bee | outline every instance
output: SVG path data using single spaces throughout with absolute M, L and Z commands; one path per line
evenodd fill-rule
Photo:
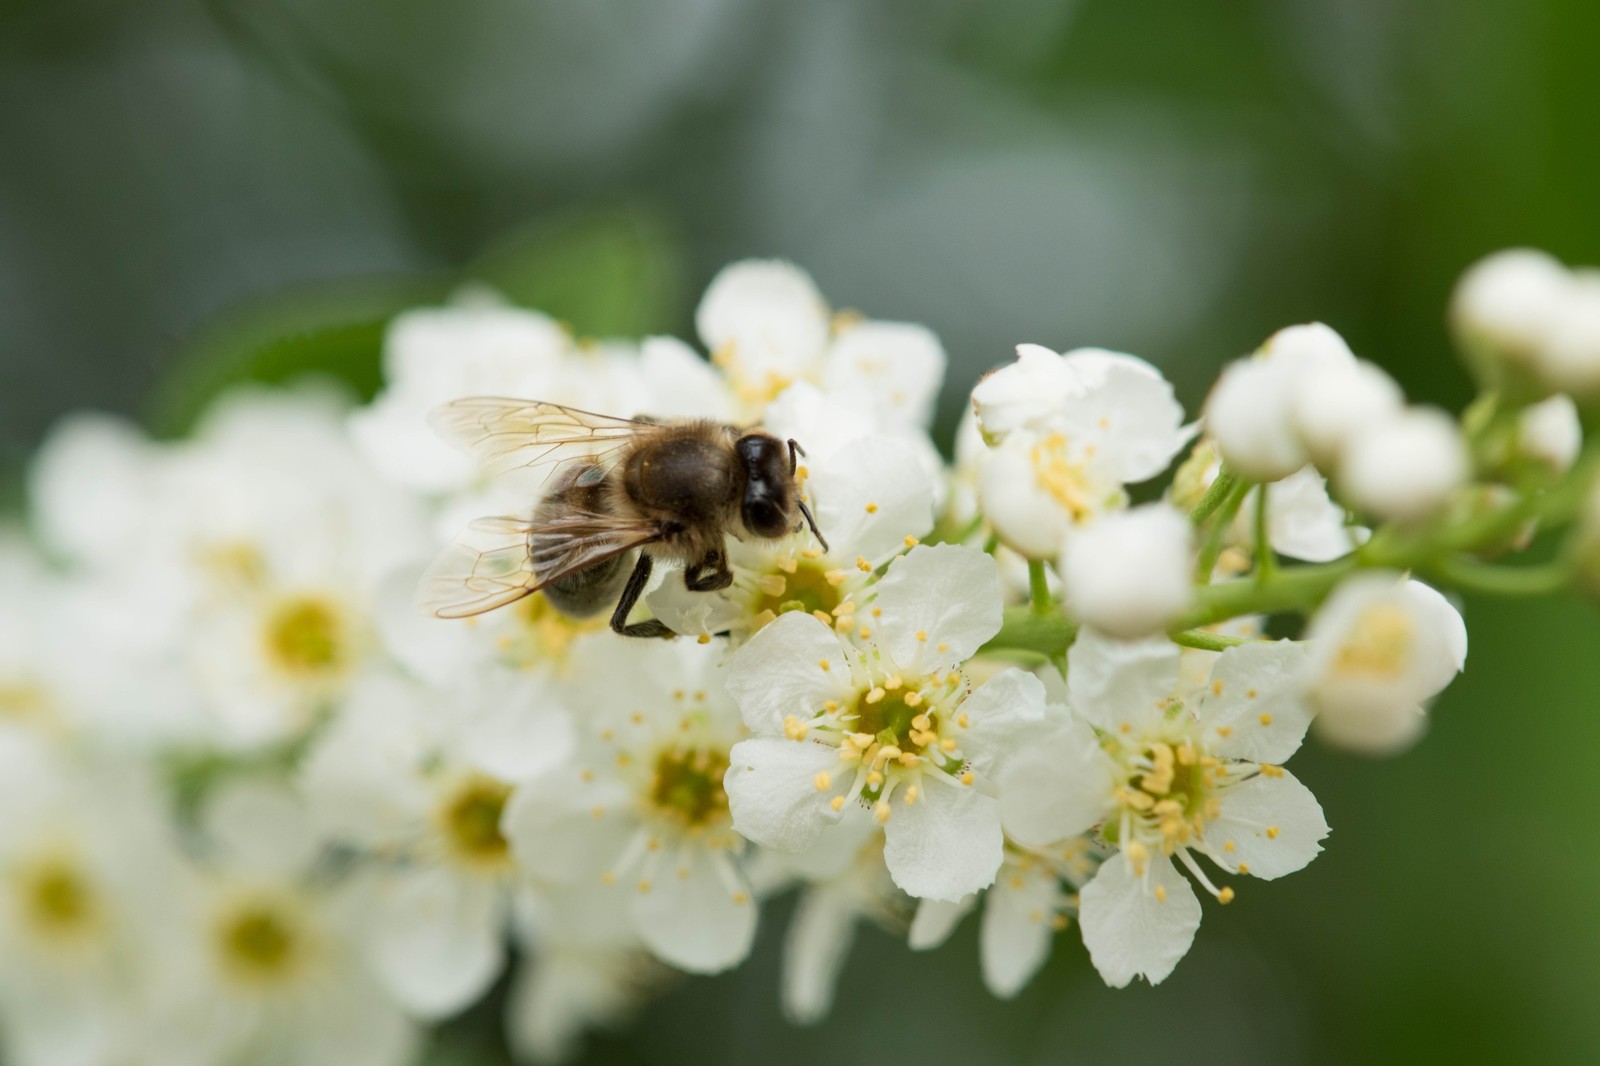
M 534 473 L 543 479 L 543 492 L 530 518 L 503 516 L 475 520 L 438 558 L 426 574 L 418 598 L 426 610 L 440 618 L 466 618 L 510 604 L 534 592 L 543 592 L 552 606 L 571 618 L 593 617 L 615 602 L 610 622 L 613 631 L 629 637 L 665 637 L 673 634 L 660 620 L 627 622 L 658 561 L 680 563 L 685 587 L 691 591 L 716 591 L 732 584 L 725 537 L 776 539 L 808 527 L 826 551 L 826 542 L 799 491 L 797 475 L 801 446 L 763 431 L 704 420 L 660 421 L 605 416 L 547 402 L 472 396 L 436 409 L 429 421 L 444 438 L 476 457 L 487 473 Z

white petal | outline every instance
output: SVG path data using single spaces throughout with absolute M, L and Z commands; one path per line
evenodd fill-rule
M 972 692 L 959 706 L 959 713 L 967 715 L 969 726 L 960 736 L 961 753 L 980 771 L 989 774 L 997 773 L 1007 760 L 1018 753 L 1020 741 L 1032 727 L 1044 721 L 1046 701 L 1044 685 L 1035 675 L 1012 667 L 998 674 Z
M 676 865 L 660 864 L 662 870 L 646 892 L 634 888 L 629 907 L 637 931 L 650 950 L 664 961 L 689 973 L 707 974 L 720 972 L 739 964 L 749 953 L 757 923 L 757 906 L 747 883 L 733 870 L 726 852 L 713 852 L 697 842 L 685 842 L 675 858 Z
M 633 812 L 634 795 L 630 789 L 611 777 L 584 781 L 580 769 L 573 767 L 516 788 L 506 803 L 500 828 L 522 873 L 540 882 L 569 883 L 579 881 L 598 885 L 600 877 L 618 857 L 637 825 Z
M 903 668 L 914 670 L 966 660 L 1000 630 L 1003 610 L 1003 596 L 996 564 L 991 556 L 979 550 L 950 544 L 917 547 L 893 563 L 879 585 L 875 605 L 883 611 L 877 625 L 880 642 L 893 660 Z
M 426 869 L 399 877 L 367 894 L 370 951 L 376 973 L 402 1005 L 418 1019 L 435 1020 L 450 1016 L 479 998 L 501 970 L 505 956 L 495 884 L 481 880 L 468 880 L 437 869 Z
M 809 721 L 828 699 L 841 696 L 850 684 L 844 649 L 834 631 L 809 614 L 796 611 L 782 615 L 759 632 L 734 655 L 725 678 L 726 689 L 739 708 L 746 725 L 757 735 L 783 735 L 784 720 L 790 714 Z
M 908 323 L 868 321 L 845 327 L 831 346 L 823 370 L 823 387 L 837 391 L 864 389 L 876 400 L 881 420 L 894 425 L 925 427 L 932 421 L 934 401 L 944 377 L 946 355 L 937 337 L 924 326 Z
M 1292 558 L 1313 562 L 1330 561 L 1348 554 L 1368 537 L 1371 532 L 1363 527 L 1347 525 L 1345 511 L 1329 497 L 1325 480 L 1310 466 L 1271 486 L 1268 503 L 1268 531 L 1270 544 L 1275 551 Z M 1256 505 L 1255 490 L 1246 497 L 1234 526 L 1233 537 L 1247 544 L 1253 535 L 1251 528 Z
M 1080 631 L 1068 654 L 1068 687 L 1072 712 L 1102 730 L 1116 733 L 1124 723 L 1141 732 L 1157 724 L 1176 685 L 1181 655 L 1178 647 L 1162 637 L 1136 641 L 1118 641 L 1088 629 Z
M 1288 639 L 1275 642 L 1246 644 L 1224 650 L 1211 670 L 1211 687 L 1205 694 L 1198 714 L 1205 727 L 1208 749 L 1219 756 L 1257 762 L 1282 763 L 1300 747 L 1313 716 L 1303 697 L 1308 678 L 1308 658 L 1304 648 Z
M 1001 998 L 1012 998 L 1023 988 L 1048 958 L 1054 931 L 1053 920 L 1062 894 L 1053 875 L 1039 868 L 1024 872 L 1009 864 L 986 895 L 980 940 L 980 960 L 985 983 L 993 994 Z
M 852 561 L 859 555 L 875 564 L 902 549 L 906 536 L 921 537 L 933 527 L 933 485 L 916 452 L 905 442 L 892 438 L 876 436 L 863 439 L 856 447 L 840 450 L 814 462 L 808 488 L 814 497 L 816 521 L 835 554 Z
M 1017 361 L 984 376 L 973 390 L 971 400 L 983 435 L 996 442 L 1024 426 L 1041 424 L 1057 415 L 1071 399 L 1082 391 L 1083 383 L 1055 351 L 1036 344 L 1017 345 Z
M 1034 560 L 1056 556 L 1063 538 L 1072 527 L 1073 517 L 1053 495 L 1040 485 L 1031 452 L 1031 434 L 1023 433 L 1010 438 L 983 454 L 979 462 L 977 491 L 982 512 L 1008 546 Z
M 724 782 L 736 831 L 756 843 L 782 851 L 801 851 L 813 846 L 826 828 L 839 820 L 839 815 L 830 808 L 828 800 L 846 784 L 841 780 L 833 790 L 819 792 L 814 785 L 819 773 L 836 773 L 840 766 L 837 749 L 810 741 L 794 741 L 756 737 L 733 745 Z
M 644 394 L 649 398 L 648 409 L 639 411 L 660 418 L 704 418 L 722 422 L 734 418 L 734 406 L 722 376 L 703 358 L 688 345 L 676 338 L 659 336 L 646 338 L 640 345 L 640 371 Z
M 1161 473 L 1195 433 L 1195 428 L 1183 426 L 1183 407 L 1176 401 L 1171 384 L 1149 363 L 1131 355 L 1087 347 L 1063 354 L 1063 361 L 1081 380 L 1084 392 L 1066 405 L 1066 419 L 1087 429 L 1112 476 L 1122 483 L 1140 482 Z
M 1098 972 L 1108 985 L 1121 988 L 1140 975 L 1155 985 L 1165 979 L 1188 950 L 1201 921 L 1201 906 L 1190 884 L 1178 872 L 1169 858 L 1158 854 L 1150 859 L 1144 879 L 1137 878 L 1128 859 L 1121 852 L 1104 863 L 1094 878 L 1080 893 L 1080 922 L 1084 943 Z M 1158 898 L 1156 888 L 1164 888 L 1165 899 Z
M 971 911 L 977 902 L 977 895 L 972 895 L 957 902 L 929 899 L 920 899 L 908 933 L 908 945 L 912 950 L 921 951 L 940 947 L 950 936 L 963 917 Z
M 857 914 L 847 894 L 830 886 L 819 886 L 802 893 L 788 930 L 783 959 L 781 998 L 785 1015 L 793 1024 L 813 1024 L 822 1020 L 831 1009 L 840 971 L 854 941 Z
M 1218 860 L 1247 866 L 1249 875 L 1272 880 L 1305 867 L 1321 850 L 1320 842 L 1330 832 L 1321 808 L 1311 791 L 1286 771 L 1280 776 L 1257 776 L 1227 790 L 1221 798 L 1221 814 L 1205 827 L 1205 840 Z
M 885 861 L 894 883 L 915 897 L 956 901 L 991 884 L 1004 856 L 998 802 L 969 786 L 935 784 L 927 781 L 915 804 L 906 804 L 898 792 L 892 799 L 892 812 L 885 826 Z
M 295 794 L 282 783 L 262 777 L 244 777 L 226 781 L 207 799 L 203 821 L 210 840 L 224 850 L 240 873 L 291 878 L 306 870 L 317 851 L 317 839 L 310 829 L 306 812 Z
M 791 378 L 800 377 L 823 352 L 829 329 L 829 309 L 809 275 L 791 264 L 775 260 L 748 260 L 728 265 L 712 280 L 696 312 L 696 326 L 704 343 L 715 353 L 729 349 L 741 372 L 760 379 L 770 372 Z
M 1089 725 L 1078 718 L 1037 729 L 1021 753 L 1010 759 L 998 776 L 1002 823 L 1006 833 L 1020 844 L 1042 846 L 1082 833 L 1103 821 L 1110 807 L 1113 782 L 1109 760 Z
M 507 781 L 525 780 L 555 770 L 569 762 L 578 741 L 575 726 L 565 709 L 554 703 L 552 693 L 538 679 L 524 672 L 488 667 L 469 691 L 472 706 L 458 738 L 462 757 L 482 771 Z
M 1396 755 L 1413 747 L 1427 731 L 1429 720 L 1426 710 L 1420 705 L 1401 702 L 1373 701 L 1366 703 L 1324 709 L 1314 718 L 1313 731 L 1321 743 L 1374 758 Z

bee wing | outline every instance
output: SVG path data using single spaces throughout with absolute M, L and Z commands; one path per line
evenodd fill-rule
M 473 455 L 487 473 L 496 474 L 558 464 L 577 459 L 603 466 L 614 460 L 634 434 L 651 423 L 597 414 L 546 402 L 496 397 L 466 397 L 434 409 L 428 421 L 441 436 L 456 447 Z
M 420 608 L 436 617 L 448 619 L 471 617 L 511 603 L 563 577 L 660 539 L 660 524 L 651 520 L 578 512 L 542 524 L 510 516 L 476 519 L 438 556 L 423 575 L 417 598 Z

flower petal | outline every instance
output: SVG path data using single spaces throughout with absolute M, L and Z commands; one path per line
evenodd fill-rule
M 795 611 L 784 614 L 761 630 L 734 655 L 726 676 L 726 689 L 738 705 L 746 725 L 757 735 L 783 735 L 785 716 L 793 715 L 809 721 L 828 699 L 841 696 L 849 685 L 844 649 L 834 631 L 807 613 Z
M 749 953 L 757 923 L 757 908 L 749 887 L 733 867 L 725 852 L 711 850 L 697 842 L 685 842 L 677 856 L 677 864 L 650 883 L 647 890 L 641 885 L 633 892 L 629 908 L 637 932 L 651 951 L 664 961 L 689 973 L 708 974 L 721 972 L 739 964 Z
M 1258 775 L 1227 790 L 1221 798 L 1221 814 L 1207 825 L 1203 834 L 1213 856 L 1225 864 L 1244 865 L 1249 875 L 1271 880 L 1305 867 L 1321 850 L 1320 842 L 1330 832 L 1323 811 L 1311 791 L 1285 771 L 1279 776 Z
M 1040 847 L 1081 833 L 1103 821 L 1110 809 L 1113 781 L 1109 760 L 1091 728 L 1078 718 L 1066 722 L 1052 723 L 1034 731 L 1019 753 L 1010 759 L 998 776 L 1002 823 L 1006 833 L 1020 844 Z
M 1180 659 L 1180 650 L 1164 637 L 1133 641 L 1118 641 L 1088 629 L 1081 631 L 1068 653 L 1068 686 L 1071 709 L 1077 715 L 1106 732 L 1116 732 L 1125 724 L 1141 731 L 1158 723 L 1177 682 Z
M 1159 854 L 1151 859 L 1144 878 L 1136 877 L 1128 858 L 1121 852 L 1103 864 L 1093 880 L 1080 892 L 1080 922 L 1084 943 L 1098 972 L 1108 985 L 1121 988 L 1140 975 L 1155 985 L 1167 977 L 1190 947 L 1201 920 L 1201 906 L 1189 882 L 1179 874 L 1170 859 Z M 1157 895 L 1157 888 L 1164 890 L 1164 900 Z
M 961 753 L 985 774 L 996 774 L 1007 760 L 1020 751 L 1019 739 L 1045 720 L 1046 699 L 1044 686 L 1036 676 L 1021 669 L 1011 668 L 998 674 L 972 692 L 959 706 L 959 713 L 965 715 L 970 725 L 959 737 Z
M 877 401 L 880 422 L 901 426 L 926 427 L 932 419 L 935 398 L 944 376 L 946 355 L 936 335 L 924 326 L 901 322 L 865 321 L 843 328 L 830 348 L 821 375 L 825 389 L 840 392 L 864 390 Z
M 897 793 L 886 828 L 885 861 L 894 883 L 913 896 L 954 902 L 991 884 L 1004 857 L 998 802 L 973 787 L 927 783 L 916 803 L 907 805 Z
M 1007 865 L 987 894 L 980 935 L 980 962 L 986 985 L 995 996 L 1006 999 L 1016 996 L 1048 958 L 1055 930 L 1053 923 L 1061 896 L 1059 885 L 1054 876 L 1041 867 L 1034 867 L 1025 871 L 1014 865 Z
M 369 950 L 377 976 L 409 1012 L 423 1021 L 448 1017 L 479 998 L 500 971 L 506 959 L 494 884 L 483 881 L 469 881 L 440 869 L 422 869 L 399 876 L 367 895 Z
M 1303 699 L 1308 660 L 1304 647 L 1286 639 L 1273 643 L 1253 643 L 1226 649 L 1212 667 L 1210 688 L 1197 712 L 1205 728 L 1208 747 L 1215 755 L 1258 762 L 1282 763 L 1300 747 L 1313 715 Z
M 835 791 L 819 792 L 814 785 L 819 773 L 834 773 L 839 767 L 837 749 L 810 741 L 793 741 L 770 738 L 755 738 L 738 742 L 729 753 L 730 764 L 723 779 L 736 831 L 760 845 L 782 851 L 798 852 L 812 847 L 826 828 L 840 819 L 828 804 Z
M 1004 597 L 993 557 L 979 550 L 950 544 L 917 547 L 893 563 L 877 587 L 878 631 L 882 645 L 897 665 L 909 670 L 925 669 L 943 663 L 965 661 L 1000 630 Z
M 854 941 L 857 915 L 847 893 L 830 886 L 815 886 L 801 895 L 787 933 L 782 970 L 781 999 L 785 1015 L 793 1024 L 813 1024 L 822 1020 L 831 1009 L 840 971 Z
M 1061 415 L 1071 425 L 1084 427 L 1113 478 L 1124 483 L 1140 482 L 1161 473 L 1197 430 L 1195 426 L 1183 426 L 1184 411 L 1175 398 L 1171 384 L 1149 363 L 1131 355 L 1087 347 L 1063 354 L 1062 363 L 1080 379 L 1082 390 L 1066 402 Z
M 904 441 L 879 436 L 864 438 L 858 446 L 835 452 L 814 461 L 808 487 L 815 499 L 815 518 L 835 553 L 849 560 L 859 556 L 876 563 L 902 550 L 905 536 L 921 537 L 932 528 L 934 487 L 916 452 Z
M 696 312 L 696 325 L 701 338 L 714 353 L 727 352 L 742 374 L 761 382 L 769 373 L 788 378 L 800 377 L 823 352 L 829 329 L 829 309 L 810 276 L 790 263 L 777 260 L 747 260 L 728 265 L 712 280 Z
M 973 909 L 977 902 L 977 895 L 965 897 L 959 902 L 929 899 L 920 900 L 908 932 L 908 945 L 912 950 L 921 951 L 940 947 L 950 936 L 963 917 Z

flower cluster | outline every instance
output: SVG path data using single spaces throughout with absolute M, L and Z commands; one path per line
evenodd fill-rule
M 591 1027 L 616 1024 L 676 973 L 715 974 L 747 958 L 765 900 L 799 892 L 784 955 L 783 1008 L 800 1024 L 826 1016 L 857 925 L 865 920 L 931 950 L 980 907 L 982 978 L 998 997 L 1017 994 L 1071 927 L 1107 984 L 1164 980 L 1196 939 L 1204 896 L 1227 905 L 1244 877 L 1275 879 L 1308 865 L 1330 831 L 1317 799 L 1284 765 L 1306 738 L 1374 755 L 1403 751 L 1424 733 L 1430 703 L 1465 665 L 1467 630 L 1446 589 L 1513 594 L 1600 587 L 1600 498 L 1579 415 L 1600 387 L 1592 279 L 1530 252 L 1493 256 L 1465 277 L 1452 314 L 1484 394 L 1462 417 L 1408 405 L 1398 384 L 1322 324 L 1290 327 L 1226 369 L 1194 419 L 1156 368 L 1130 354 L 1027 346 L 975 387 L 950 466 L 928 436 L 946 355 L 928 329 L 831 310 L 807 275 L 783 262 L 734 263 L 712 282 L 695 319 L 705 356 L 676 338 L 593 341 L 478 289 L 391 323 L 380 394 L 359 406 L 326 381 L 228 391 L 184 440 L 156 441 L 120 419 L 82 415 L 61 423 L 31 466 L 28 525 L 0 536 L 0 856 L 0 1020 L 7 1060 L 18 1063 L 405 1063 L 425 1031 L 507 982 L 505 1033 L 521 1058 L 559 1061 Z M 470 396 L 516 397 L 620 416 L 755 425 L 806 450 L 793 475 L 818 526 L 767 539 L 730 527 L 725 587 L 692 592 L 679 569 L 659 566 L 640 603 L 670 637 L 638 640 L 564 613 L 540 591 L 464 621 L 420 614 L 413 596 L 434 555 L 467 523 L 491 514 L 532 515 L 544 490 L 523 470 L 483 471 L 427 428 L 431 410 Z

